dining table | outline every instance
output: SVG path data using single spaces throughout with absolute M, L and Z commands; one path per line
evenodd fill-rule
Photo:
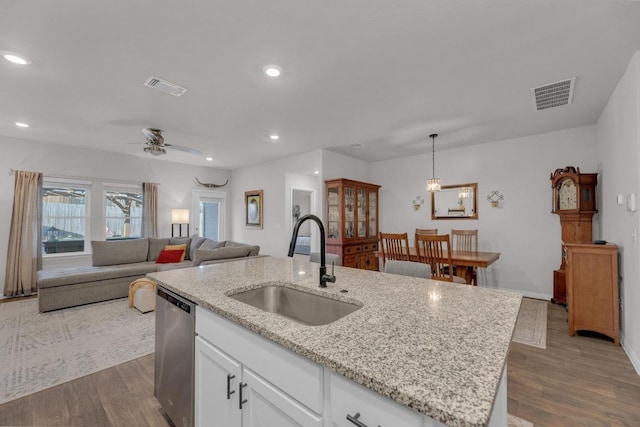
M 473 277 L 473 271 L 475 267 L 486 268 L 499 259 L 500 253 L 498 252 L 475 251 L 455 250 L 455 249 L 451 251 L 452 264 L 456 266 L 456 275 L 464 279 L 467 284 L 471 284 Z M 415 247 L 409 247 L 409 255 L 410 261 L 419 262 L 417 251 Z M 375 251 L 375 256 L 382 257 L 382 251 Z

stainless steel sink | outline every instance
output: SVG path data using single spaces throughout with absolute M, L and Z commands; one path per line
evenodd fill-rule
M 359 305 L 334 299 L 279 285 L 269 285 L 228 296 L 232 298 L 265 311 L 278 314 L 305 325 L 315 326 L 329 324 L 361 308 Z

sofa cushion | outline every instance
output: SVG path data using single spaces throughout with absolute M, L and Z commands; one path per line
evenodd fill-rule
M 143 262 L 147 260 L 149 244 L 149 238 L 138 239 L 115 241 L 91 241 L 92 251 L 92 266 L 103 266 Z
M 176 263 L 160 264 L 156 264 L 157 270 L 158 272 L 171 270 L 185 268 L 193 266 L 191 261 L 181 261 L 183 262 Z
M 193 261 L 193 266 L 198 266 L 204 261 L 223 259 L 247 257 L 251 249 L 248 245 L 243 247 L 222 247 L 211 250 L 201 248 L 195 251 L 195 258 Z
M 158 264 L 175 263 L 179 263 L 184 260 L 184 249 L 180 249 L 176 250 L 165 250 L 161 251 L 156 260 L 157 265 Z M 181 245 L 175 245 L 178 246 L 183 246 Z
M 37 272 L 37 284 L 40 289 L 102 280 L 115 279 L 126 277 L 144 276 L 148 273 L 158 271 L 155 262 L 143 262 L 120 265 L 97 267 L 90 266 L 74 267 L 46 270 L 41 270 Z
M 148 256 L 147 261 L 156 261 L 158 256 L 165 246 L 169 244 L 169 238 L 149 238 L 149 245 Z
M 200 248 L 201 245 L 205 242 L 206 238 L 198 236 L 199 235 L 195 235 L 191 236 L 191 242 L 189 250 L 189 259 L 192 260 L 194 259 L 195 255 L 194 253 L 196 249 Z
M 204 242 L 202 242 L 199 248 L 200 249 L 209 250 L 213 250 L 219 248 L 224 247 L 226 243 L 226 241 L 214 241 L 210 239 L 206 238 L 205 238 Z
M 251 249 L 249 256 L 255 256 L 259 254 L 260 245 L 250 245 L 246 243 L 231 241 L 226 241 L 225 246 L 226 247 L 250 247 Z
M 190 259 L 190 250 L 191 238 L 187 237 L 173 237 L 169 239 L 169 244 L 172 245 L 178 245 L 185 244 L 186 246 L 185 255 L 185 259 L 188 260 Z

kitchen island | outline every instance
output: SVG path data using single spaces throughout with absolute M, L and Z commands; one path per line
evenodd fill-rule
M 339 378 L 343 377 L 387 398 L 420 418 L 419 426 L 436 425 L 465 426 L 506 425 L 506 359 L 521 300 L 520 294 L 355 269 L 335 267 L 337 282 L 322 290 L 318 286 L 318 265 L 286 258 L 267 257 L 257 259 L 148 274 L 160 285 L 198 304 L 196 315 L 196 327 L 199 337 L 208 335 L 207 327 L 218 332 L 210 334 L 223 348 L 219 352 L 225 360 L 234 349 L 224 347 L 237 336 L 252 338 L 261 345 L 274 346 L 273 350 L 300 358 L 291 360 L 292 366 L 302 363 L 299 374 L 294 369 L 290 384 L 281 386 L 273 381 L 281 397 L 298 399 L 304 406 L 295 403 L 291 406 L 309 412 L 313 422 L 299 424 L 327 426 L 341 424 L 330 421 L 340 395 Z M 307 326 L 273 313 L 269 313 L 229 297 L 242 291 L 265 286 L 265 283 L 277 283 L 360 305 L 358 310 L 334 322 L 319 326 Z M 321 368 L 319 384 L 302 389 L 296 382 L 313 370 L 315 365 Z M 227 376 L 227 398 L 242 396 L 243 381 L 237 391 L 229 385 L 235 374 Z M 242 353 L 258 364 L 272 356 L 259 356 L 261 350 Z M 320 396 L 305 397 L 315 388 L 319 389 Z M 358 425 L 360 414 L 351 414 L 356 420 L 346 425 Z M 196 408 L 198 404 L 198 390 L 196 386 Z M 251 368 L 245 375 L 254 376 Z M 392 425 L 376 422 L 384 427 Z

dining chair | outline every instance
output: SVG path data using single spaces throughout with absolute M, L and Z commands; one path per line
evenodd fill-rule
M 426 264 L 417 262 L 396 260 L 388 260 L 385 264 L 384 271 L 385 273 L 430 279 L 431 277 L 431 273 L 430 266 Z
M 455 276 L 453 273 L 451 253 L 451 243 L 449 234 L 441 235 L 424 235 L 416 234 L 416 249 L 419 261 L 429 265 L 431 270 L 431 279 L 436 280 L 445 281 L 457 283 L 466 284 L 465 279 Z
M 451 229 L 451 236 L 453 249 L 460 251 L 478 251 L 478 229 L 473 230 Z
M 453 229 L 451 231 L 452 242 L 454 250 L 471 252 L 472 251 L 478 252 L 478 229 L 473 230 Z M 473 273 L 472 284 L 477 286 L 477 268 L 473 267 Z M 454 265 L 454 274 L 456 274 L 455 267 Z
M 387 260 L 397 260 L 410 261 L 409 252 L 408 233 L 385 233 L 379 232 L 380 249 L 382 256 L 382 267 L 384 267 Z
M 429 235 L 436 235 L 438 234 L 438 230 L 437 228 L 433 229 L 422 229 L 416 228 L 415 230 L 415 234 L 418 235 L 418 234 Z M 414 241 L 414 247 L 417 247 L 417 242 Z
M 330 253 L 325 253 L 325 262 L 328 267 L 332 264 L 336 266 L 341 266 L 341 258 L 339 255 Z M 309 256 L 309 262 L 320 263 L 321 259 L 321 255 L 320 252 L 311 252 Z

